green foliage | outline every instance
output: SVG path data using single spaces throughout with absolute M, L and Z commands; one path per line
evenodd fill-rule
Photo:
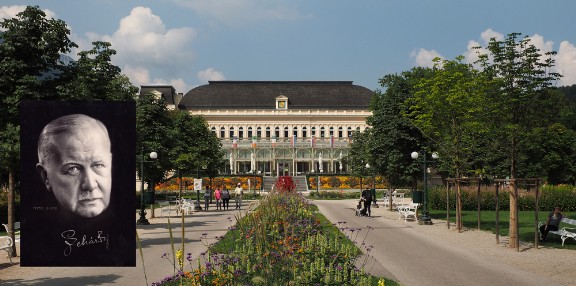
M 384 176 L 392 188 L 407 185 L 412 181 L 417 168 L 409 154 L 416 150 L 421 150 L 420 144 L 426 144 L 426 140 L 422 136 L 421 132 L 403 115 L 405 108 L 404 102 L 412 96 L 415 81 L 428 77 L 431 71 L 424 68 L 415 68 L 400 75 L 387 75 L 379 80 L 380 85 L 386 89 L 384 93 L 376 91 L 372 99 L 371 106 L 373 115 L 367 118 L 367 123 L 372 126 L 368 148 L 371 155 L 370 162 L 376 173 Z
M 547 211 L 551 210 L 556 206 L 560 206 L 563 211 L 576 211 L 576 188 L 573 186 L 558 186 L 546 185 L 539 189 L 540 195 L 538 204 L 540 211 Z M 462 210 L 470 211 L 477 210 L 478 201 L 477 190 L 477 186 L 461 186 Z M 495 193 L 495 186 L 491 186 L 482 185 L 480 191 L 480 210 L 495 210 L 496 206 Z M 439 210 L 441 209 L 446 210 L 446 187 L 437 187 L 429 190 L 429 208 Z M 534 210 L 535 206 L 535 188 L 530 189 L 519 189 L 518 204 L 519 211 L 527 211 Z M 510 196 L 507 188 L 500 188 L 498 195 L 499 210 L 509 210 Z M 450 190 L 449 197 L 451 210 L 455 210 L 456 194 L 456 189 L 455 187 Z
M 158 153 L 158 158 L 153 162 L 144 164 L 144 173 L 146 176 L 145 181 L 149 182 L 159 182 L 165 178 L 167 170 L 172 169 L 169 153 L 170 148 L 173 143 L 169 131 L 172 125 L 172 120 L 165 104 L 162 99 L 158 99 L 152 94 L 142 94 L 136 102 L 136 127 L 137 133 L 136 146 L 139 157 L 143 151 L 147 160 L 146 155 L 153 151 Z M 137 166 L 138 175 L 141 176 L 140 166 Z M 136 162 L 141 162 L 140 156 Z M 151 186 L 155 184 L 148 184 Z

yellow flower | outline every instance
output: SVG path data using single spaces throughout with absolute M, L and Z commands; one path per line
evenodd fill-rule
M 379 282 L 378 280 L 378 286 L 385 286 L 385 280 L 383 278 L 380 278 Z

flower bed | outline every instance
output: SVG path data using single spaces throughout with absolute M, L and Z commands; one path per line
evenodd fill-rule
M 236 225 L 230 227 L 230 231 L 221 240 L 209 247 L 209 251 L 194 261 L 190 254 L 185 258 L 181 253 L 176 255 L 176 259 L 170 260 L 180 271 L 176 276 L 167 278 L 163 281 L 152 285 L 371 285 L 376 279 L 364 273 L 362 262 L 356 261 L 361 252 L 352 241 L 366 236 L 358 229 L 347 229 L 342 222 L 339 230 L 326 221 L 316 210 L 315 206 L 309 204 L 300 194 L 293 192 L 276 192 L 261 200 L 258 208 L 237 221 Z M 369 252 L 372 247 L 363 245 L 363 252 Z M 191 271 L 184 271 L 185 262 L 190 267 Z M 361 265 L 359 270 L 355 265 Z M 382 278 L 379 285 L 384 283 Z M 368 234 L 369 228 L 364 233 Z

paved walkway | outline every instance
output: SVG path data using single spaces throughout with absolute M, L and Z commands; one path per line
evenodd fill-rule
M 357 200 L 325 201 L 320 200 L 315 202 L 323 214 L 334 223 L 343 222 L 345 227 L 362 229 L 358 239 L 360 243 L 365 239 L 365 244 L 375 246 L 371 253 L 372 258 L 366 267 L 369 272 L 378 276 L 383 275 L 399 282 L 403 285 L 417 286 L 438 285 L 501 285 L 505 286 L 518 285 L 562 285 L 548 279 L 498 261 L 455 243 L 451 245 L 442 235 L 450 234 L 457 239 L 468 239 L 455 231 L 447 229 L 445 222 L 437 221 L 436 225 L 420 225 L 416 222 L 407 222 L 399 220 L 397 212 L 391 212 L 386 208 L 372 208 L 372 217 L 358 217 L 354 215 Z M 522 256 L 526 255 L 495 244 L 495 240 L 490 239 L 490 248 L 500 251 L 506 251 L 509 255 Z M 482 240 L 486 241 L 486 233 L 482 233 Z M 365 236 L 369 225 L 372 229 Z
M 19 257 L 13 258 L 13 263 L 9 264 L 8 258 L 0 255 L 0 285 L 128 285 L 145 285 L 160 281 L 166 276 L 172 273 L 174 269 L 171 263 L 160 257 L 165 253 L 171 253 L 170 240 L 167 217 L 160 217 L 160 211 L 156 210 L 157 217 L 149 220 L 152 224 L 145 226 L 137 226 L 138 233 L 142 246 L 148 284 L 144 276 L 141 258 L 137 250 L 137 267 L 19 267 Z M 203 211 L 185 217 L 185 253 L 192 253 L 194 258 L 199 257 L 200 253 L 206 250 L 206 244 L 215 242 L 215 237 L 224 235 L 231 224 L 235 224 L 235 217 L 246 211 L 249 203 L 245 201 L 243 210 L 239 211 L 232 209 L 224 211 L 219 211 L 212 209 L 207 212 Z M 181 245 L 181 219 L 173 212 L 170 221 L 173 231 L 175 249 L 179 249 Z M 204 233 L 207 233 L 207 239 L 202 239 Z
M 356 200 L 315 201 L 324 215 L 333 222 L 346 222 L 345 227 L 366 229 L 368 225 L 372 228 L 365 239 L 361 234 L 357 239 L 358 243 L 363 240 L 374 248 L 367 260 L 366 269 L 375 275 L 388 277 L 398 281 L 403 285 L 415 286 L 426 285 L 560 285 L 552 280 L 543 278 L 528 271 L 499 262 L 484 255 L 480 255 L 468 248 L 456 245 L 435 235 L 432 230 L 442 233 L 449 232 L 444 224 L 438 223 L 432 226 L 419 225 L 415 222 L 406 222 L 398 220 L 398 214 L 383 208 L 373 208 L 372 218 L 354 216 Z M 0 257 L 0 285 L 144 285 L 159 281 L 173 272 L 173 267 L 167 260 L 161 258 L 162 254 L 170 251 L 170 242 L 167 218 L 154 218 L 149 226 L 138 226 L 138 233 L 142 242 L 147 278 L 143 276 L 142 262 L 138 254 L 137 267 L 127 268 L 84 267 L 80 268 L 21 268 L 18 263 L 20 258 L 15 258 L 12 265 L 5 256 Z M 187 217 L 184 223 L 186 235 L 186 252 L 190 252 L 197 258 L 206 248 L 206 243 L 215 242 L 213 238 L 225 234 L 229 226 L 235 223 L 235 215 L 241 215 L 237 210 L 221 211 L 211 210 L 207 212 L 198 212 Z M 180 218 L 173 216 L 171 220 L 176 250 L 180 247 Z M 508 251 L 506 256 L 526 256 L 522 252 Z M 212 239 L 207 242 L 201 238 L 205 232 Z M 462 234 L 456 234 L 457 238 L 452 242 L 464 240 Z M 243 211 L 247 210 L 247 202 L 245 206 Z

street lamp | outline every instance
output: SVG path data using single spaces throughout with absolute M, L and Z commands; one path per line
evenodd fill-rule
M 420 161 L 423 165 L 423 205 L 424 207 L 422 216 L 420 220 L 420 224 L 431 225 L 432 221 L 429 215 L 428 204 L 428 198 L 427 173 L 427 159 L 426 152 L 422 151 L 423 155 L 422 156 L 422 160 Z M 415 160 L 419 158 L 419 153 L 415 151 L 411 153 L 411 158 Z M 440 157 L 437 152 L 432 152 L 432 159 L 436 160 Z
M 148 220 L 146 219 L 144 191 L 144 163 L 147 162 L 153 162 L 151 161 L 146 161 L 143 149 L 141 152 L 141 158 L 140 163 L 141 171 L 140 175 L 141 183 L 141 200 L 140 213 L 140 217 L 137 221 L 138 226 L 139 225 L 148 225 L 150 224 Z M 152 152 L 149 154 L 149 158 L 153 160 L 157 159 L 158 155 L 156 152 Z

